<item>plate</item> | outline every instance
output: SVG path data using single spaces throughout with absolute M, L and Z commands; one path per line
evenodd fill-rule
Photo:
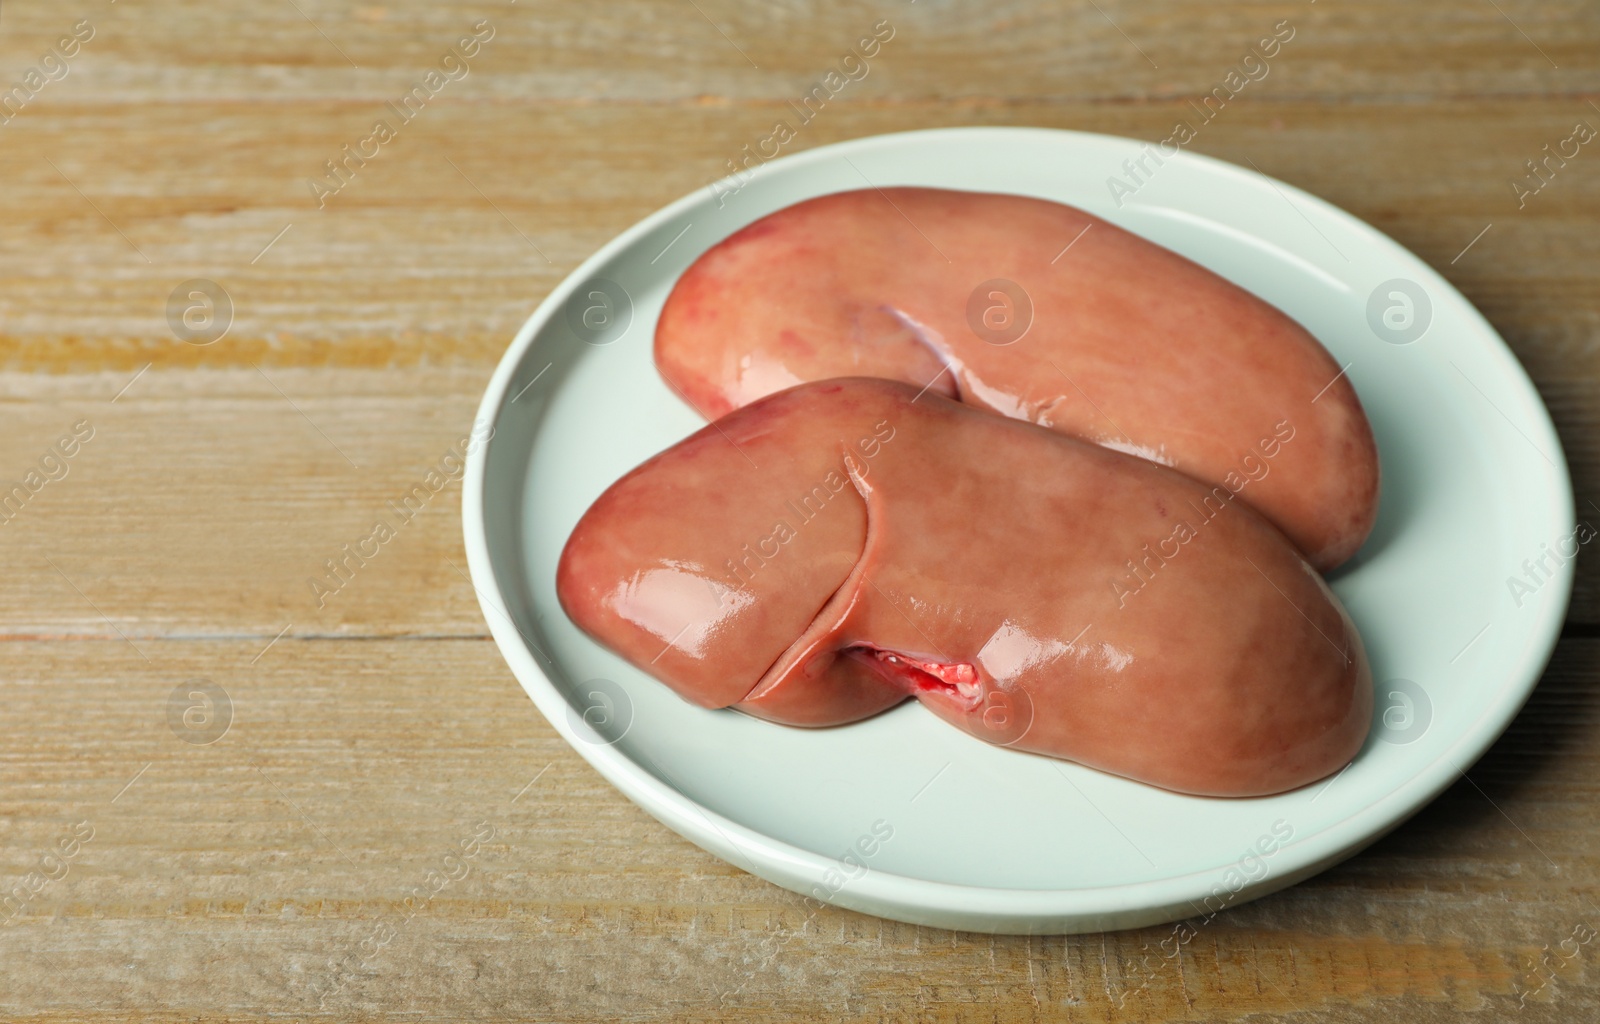
M 915 924 L 998 933 L 1062 933 L 1126 928 L 1213 914 L 1297 882 L 1356 852 L 1411 816 L 1478 759 L 1523 705 L 1547 662 L 1565 613 L 1577 543 L 1570 482 L 1560 444 L 1535 389 L 1492 326 L 1439 275 L 1388 237 L 1316 197 L 1252 171 L 1190 153 L 1160 154 L 1141 141 L 1049 129 L 959 128 L 873 137 L 810 150 L 709 185 L 636 224 L 583 263 L 533 311 L 488 384 L 476 429 L 493 435 L 468 458 L 463 501 L 466 551 L 488 625 L 515 675 L 560 735 L 621 791 L 671 829 L 730 863 L 812 899 Z M 657 314 L 677 277 L 704 250 L 749 222 L 803 199 L 836 191 L 894 184 L 1031 194 L 1076 205 L 1193 259 L 1290 313 L 1332 352 L 1357 388 L 1377 435 L 1384 475 L 1378 524 L 1362 551 L 1330 580 L 1362 632 L 1379 686 L 1373 731 L 1345 771 L 1303 790 L 1256 800 L 1180 796 L 1078 766 L 987 745 L 941 723 L 914 702 L 850 727 L 805 731 L 693 706 L 581 634 L 558 607 L 553 578 L 563 542 L 588 505 L 625 471 L 704 425 L 655 373 L 651 346 Z

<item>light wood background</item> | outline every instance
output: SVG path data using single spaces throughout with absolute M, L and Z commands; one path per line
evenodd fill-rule
M 1469 778 L 1371 850 L 1301 886 L 1219 916 L 1138 991 L 1139 963 L 1171 929 L 1063 938 L 994 938 L 913 928 L 805 903 L 684 843 L 619 796 L 555 736 L 499 659 L 466 580 L 455 483 L 322 610 L 304 581 L 430 467 L 468 424 L 493 364 L 534 303 L 582 258 L 643 215 L 711 180 L 880 19 L 896 28 L 869 72 L 804 128 L 790 151 L 873 133 L 962 123 L 1058 126 L 1157 139 L 1282 19 L 1296 28 L 1269 72 L 1200 132 L 1194 150 L 1257 166 L 1368 219 L 1431 262 L 1485 312 L 1525 363 L 1557 419 L 1585 513 L 1600 490 L 1600 143 L 1590 144 L 1521 209 L 1509 184 L 1581 119 L 1600 128 L 1600 7 L 1580 0 L 879 2 L 656 0 L 596 3 L 273 0 L 11 0 L 0 9 L 0 89 L 22 83 L 59 37 L 86 19 L 95 35 L 0 131 L 0 479 L 18 481 L 72 423 L 89 420 L 95 435 L 0 533 L 0 879 L 8 889 L 61 870 L 0 927 L 0 1020 L 867 1020 L 871 1021 L 1594 1020 L 1600 1012 L 1600 943 L 1572 943 L 1574 929 L 1598 929 L 1596 825 L 1600 825 L 1600 580 L 1585 553 L 1567 631 L 1531 704 Z M 496 31 L 470 66 L 321 210 L 305 184 L 480 20 Z M 169 292 L 191 277 L 219 282 L 237 310 L 227 337 L 206 347 L 177 341 L 164 314 Z M 212 745 L 185 743 L 168 723 L 168 694 L 194 678 L 213 681 L 233 700 L 232 729 Z M 481 821 L 494 830 L 465 868 L 369 958 L 359 945 L 440 872 Z

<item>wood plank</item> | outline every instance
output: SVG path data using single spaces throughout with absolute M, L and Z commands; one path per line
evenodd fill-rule
M 183 1013 L 255 1020 L 269 1013 L 346 1018 L 410 1012 L 442 1018 L 726 1020 L 1219 1020 L 1320 1009 L 1342 1020 L 1379 1012 L 1423 1021 L 1512 1014 L 1527 990 L 1527 1020 L 1588 1020 L 1600 1006 L 1590 945 L 1541 979 L 1527 964 L 1580 925 L 1600 927 L 1592 896 L 1600 867 L 1591 839 L 1600 779 L 1600 640 L 1567 641 L 1526 711 L 1467 780 L 1369 851 L 1303 885 L 1221 914 L 1181 944 L 1170 926 L 1102 936 L 992 938 L 914 928 L 806 903 L 698 851 L 630 805 L 560 741 L 509 676 L 491 643 L 481 640 L 281 641 L 254 664 L 255 641 L 149 641 L 147 664 L 119 639 L 0 642 L 0 694 L 14 728 L 0 742 L 0 880 L 14 886 L 73 824 L 87 821 L 94 835 L 16 919 L 0 927 L 0 1016 L 46 1020 L 178 1019 Z M 209 746 L 182 742 L 165 717 L 174 684 L 203 677 L 225 688 L 235 707 L 230 730 Z M 405 897 L 487 820 L 495 831 L 457 879 L 406 922 Z M 386 923 L 395 934 L 363 967 L 358 942 Z
M 332 365 L 375 367 L 442 362 L 491 363 L 536 300 L 597 247 L 650 211 L 718 179 L 743 147 L 768 133 L 783 107 L 466 105 L 424 112 L 320 210 L 307 184 L 343 146 L 364 136 L 383 108 L 363 103 L 283 103 L 241 112 L 235 104 L 157 106 L 131 121 L 122 105 L 56 107 L 50 118 L 12 123 L 0 160 L 8 185 L 0 202 L 10 241 L 0 252 L 0 362 L 17 370 L 135 369 L 154 358 L 163 366 Z M 1525 100 L 1475 103 L 1251 103 L 1227 108 L 1201 130 L 1192 150 L 1259 167 L 1361 216 L 1417 252 L 1483 308 L 1558 402 L 1572 372 L 1588 373 L 1600 248 L 1590 227 L 1600 216 L 1600 178 L 1585 149 L 1521 210 L 1512 188 L 1528 161 L 1568 135 L 1578 117 L 1600 118 L 1580 101 Z M 927 101 L 886 106 L 851 101 L 823 111 L 793 142 L 794 150 L 885 131 L 973 123 L 1073 128 L 1161 140 L 1179 117 L 1197 119 L 1186 101 L 1139 104 Z M 202 347 L 178 343 L 165 319 L 165 300 L 180 280 L 215 279 L 229 291 L 237 313 L 225 343 Z M 195 124 L 206 125 L 208 146 L 195 150 Z
M 1505 0 L 1497 5 L 1415 0 L 1406 4 L 1099 0 L 1097 3 L 1041 4 L 1014 0 L 960 7 L 942 3 L 859 5 L 838 1 L 749 5 L 723 0 L 697 0 L 694 7 L 637 0 L 608 5 L 602 17 L 583 5 L 527 1 L 442 6 L 420 0 L 354 6 L 315 0 L 294 5 L 215 5 L 181 0 L 127 9 L 99 4 L 77 11 L 38 4 L 11 5 L 0 50 L 13 80 L 36 64 L 64 32 L 86 18 L 96 31 L 59 82 L 49 83 L 23 116 L 93 93 L 117 103 L 184 102 L 198 96 L 227 102 L 359 98 L 381 103 L 404 92 L 481 21 L 492 34 L 446 93 L 477 101 L 540 99 L 576 103 L 795 100 L 829 71 L 862 74 L 858 65 L 844 62 L 861 38 L 882 23 L 893 36 L 868 58 L 866 74 L 847 88 L 877 100 L 1018 97 L 1141 100 L 1203 95 L 1222 84 L 1230 70 L 1257 76 L 1244 90 L 1290 96 L 1583 96 L 1600 88 L 1600 19 L 1590 4 Z M 1286 40 L 1263 63 L 1243 63 L 1262 38 L 1277 30 Z
M 488 635 L 467 571 L 460 526 L 460 483 L 446 475 L 459 463 L 445 459 L 469 429 L 486 374 L 461 368 L 365 371 L 277 368 L 217 371 L 201 370 L 42 377 L 7 374 L 6 431 L 0 438 L 0 456 L 13 482 L 48 458 L 67 474 L 45 484 L 0 530 L 0 547 L 16 585 L 0 589 L 0 633 L 13 636 L 77 634 L 131 639 L 248 634 L 265 642 L 287 626 L 291 635 Z M 326 560 L 344 560 L 343 546 L 368 537 L 381 519 L 396 535 L 332 596 L 317 594 L 309 581 L 329 578 Z M 94 433 L 69 460 L 52 459 L 49 448 L 77 423 Z M 446 485 L 435 493 L 427 477 L 443 465 Z M 394 509 L 410 496 L 407 519 Z

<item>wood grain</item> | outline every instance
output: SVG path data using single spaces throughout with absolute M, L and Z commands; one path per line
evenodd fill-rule
M 1435 803 L 1362 855 L 1302 885 L 1216 917 L 1170 957 L 1171 927 L 1095 936 L 994 938 L 921 929 L 807 904 L 693 848 L 629 804 L 564 745 L 521 692 L 488 637 L 461 554 L 458 483 L 445 488 L 338 596 L 319 608 L 306 579 L 427 472 L 468 425 L 493 364 L 532 305 L 586 255 L 643 215 L 710 182 L 878 23 L 895 36 L 796 138 L 792 152 L 866 134 L 959 124 L 1043 125 L 1158 139 L 1280 22 L 1295 35 L 1192 147 L 1290 181 L 1368 220 L 1426 259 L 1483 310 L 1529 370 L 1561 432 L 1584 514 L 1600 515 L 1600 155 L 1586 148 L 1522 205 L 1510 183 L 1579 120 L 1600 124 L 1600 11 L 1584 3 L 1119 2 L 1044 4 L 717 2 L 264 4 L 34 2 L 0 10 L 0 92 L 22 82 L 64 32 L 86 19 L 95 33 L 0 129 L 0 480 L 17 478 L 76 422 L 95 435 L 0 533 L 8 585 L 0 588 L 0 882 L 14 889 L 80 823 L 94 831 L 66 866 L 0 926 L 0 1019 L 52 1021 L 320 1019 L 1030 1021 L 1593 1020 L 1600 1011 L 1594 947 L 1539 965 L 1576 928 L 1600 928 L 1595 803 L 1600 794 L 1600 579 L 1584 553 L 1566 635 L 1534 698 L 1490 754 Z M 495 31 L 459 77 L 321 207 L 307 183 L 480 22 Z M 195 277 L 219 282 L 237 310 L 225 339 L 200 347 L 174 337 L 164 307 L 176 284 Z M 229 732 L 202 746 L 168 723 L 169 694 L 201 679 L 233 701 Z M 404 901 L 487 823 L 467 873 L 413 913 Z M 367 959 L 358 943 L 388 926 L 395 937 Z

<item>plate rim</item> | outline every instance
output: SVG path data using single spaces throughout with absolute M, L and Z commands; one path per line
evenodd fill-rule
M 484 491 L 490 441 L 468 452 L 462 492 L 462 523 L 469 573 L 491 635 L 520 685 L 563 740 L 634 803 L 680 835 L 733 865 L 801 895 L 838 862 L 722 816 L 664 781 L 613 745 L 583 742 L 567 720 L 567 701 L 538 664 L 509 614 L 490 551 Z M 1209 897 L 1221 869 L 1213 867 L 1143 881 L 1075 888 L 1016 888 L 943 882 L 873 869 L 830 895 L 826 902 L 899 920 L 979 931 L 1040 934 L 1130 927 L 1175 919 L 1171 912 Z M 1296 837 L 1278 848 L 1273 861 L 1286 866 L 1230 896 L 1229 908 L 1290 885 L 1358 852 L 1424 808 L 1487 752 L 1525 705 L 1553 656 L 1572 593 L 1574 571 L 1571 560 L 1559 570 L 1559 601 L 1543 603 L 1540 618 L 1528 626 L 1519 670 L 1449 747 L 1391 791 L 1303 839 Z M 1423 259 L 1377 228 L 1336 205 L 1286 182 L 1217 158 L 1184 150 L 1174 158 L 1235 179 L 1259 179 L 1392 252 L 1426 285 L 1452 297 L 1492 343 L 1483 348 L 1532 416 L 1533 437 L 1558 458 L 1548 483 L 1562 533 L 1575 529 L 1574 497 L 1566 455 L 1544 400 L 1509 346 L 1473 303 Z M 513 338 L 486 386 L 473 423 L 498 423 L 514 377 L 544 328 L 579 285 L 648 234 L 708 201 L 715 184 L 688 193 L 633 224 L 581 262 L 538 304 Z M 1071 145 L 1076 141 L 1141 149 L 1147 140 L 1067 129 L 1011 126 L 955 126 L 862 136 L 774 159 L 755 171 L 764 177 L 880 147 L 1008 137 L 1048 145 Z M 741 180 L 732 174 L 715 183 L 727 188 Z

